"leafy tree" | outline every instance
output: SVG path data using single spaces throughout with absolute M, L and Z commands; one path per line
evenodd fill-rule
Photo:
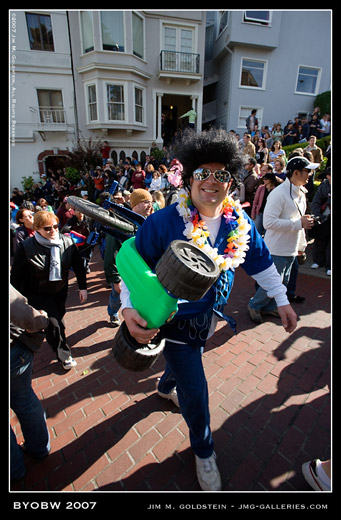
M 92 140 L 92 137 L 87 140 L 79 140 L 75 146 L 69 154 L 69 162 L 71 166 L 80 172 L 87 172 L 91 167 L 102 166 L 102 158 L 100 150 L 102 143 L 100 140 Z
M 317 95 L 314 102 L 314 107 L 319 107 L 321 116 L 325 114 L 331 114 L 331 91 L 327 91 Z

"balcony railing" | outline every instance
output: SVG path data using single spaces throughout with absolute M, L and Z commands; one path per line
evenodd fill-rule
M 65 109 L 60 107 L 43 107 L 41 106 L 37 108 L 38 118 L 38 123 L 40 128 L 46 130 L 63 130 L 66 128 L 66 124 Z
M 165 71 L 181 73 L 192 73 L 199 74 L 200 59 L 200 55 L 199 54 L 180 52 L 162 50 L 160 54 L 160 70 Z

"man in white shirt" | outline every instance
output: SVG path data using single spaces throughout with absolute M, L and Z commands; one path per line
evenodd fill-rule
M 266 230 L 264 240 L 270 252 L 273 261 L 282 279 L 284 285 L 288 284 L 292 265 L 296 256 L 303 254 L 307 244 L 304 230 L 314 227 L 314 218 L 305 214 L 306 208 L 306 190 L 304 186 L 307 182 L 313 170 L 317 168 L 318 164 L 309 162 L 305 157 L 294 157 L 287 163 L 286 170 L 287 179 L 269 194 L 263 216 L 263 225 Z M 248 308 L 251 319 L 258 324 L 263 322 L 262 314 L 278 316 L 277 306 L 274 299 L 269 297 L 260 286 L 249 302 Z

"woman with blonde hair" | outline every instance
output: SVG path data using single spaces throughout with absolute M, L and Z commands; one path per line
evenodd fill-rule
M 153 206 L 154 212 L 161 209 L 165 207 L 165 199 L 163 193 L 160 191 L 154 191 L 152 194 L 153 201 Z
M 20 243 L 15 254 L 11 271 L 11 284 L 27 298 L 29 304 L 35 308 L 45 310 L 49 316 L 57 319 L 60 326 L 61 338 L 57 343 L 47 336 L 47 340 L 64 369 L 68 370 L 77 364 L 71 355 L 71 349 L 66 340 L 65 329 L 62 319 L 65 313 L 65 307 L 68 290 L 68 278 L 71 267 L 75 273 L 79 289 L 80 304 L 87 300 L 86 279 L 86 274 L 83 261 L 76 246 L 70 236 L 64 235 L 59 232 L 59 219 L 55 214 L 47 211 L 38 211 L 34 216 L 34 225 L 35 235 Z

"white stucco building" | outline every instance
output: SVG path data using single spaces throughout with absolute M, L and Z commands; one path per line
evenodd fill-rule
M 197 113 L 196 127 L 201 130 L 205 32 L 205 11 L 129 11 L 109 10 L 99 11 L 17 10 L 10 12 L 10 74 L 13 87 L 10 102 L 11 137 L 10 150 L 10 185 L 20 187 L 22 177 L 32 175 L 37 178 L 50 167 L 55 168 L 62 164 L 63 159 L 78 138 L 108 141 L 114 163 L 123 157 L 135 155 L 140 159 L 149 153 L 153 141 L 161 148 L 184 121 L 178 118 L 193 107 Z
M 284 127 L 288 120 L 312 113 L 316 95 L 331 89 L 331 10 L 263 10 L 259 11 L 237 10 L 227 11 L 206 11 L 206 38 L 203 120 L 204 127 L 211 125 L 221 126 L 227 130 L 233 129 L 241 135 L 246 130 L 245 121 L 253 109 L 257 109 L 257 117 L 261 125 L 273 126 L 275 122 L 281 122 Z
M 160 149 L 186 121 L 179 117 L 193 107 L 197 113 L 196 130 L 214 125 L 243 134 L 246 117 L 255 109 L 261 125 L 284 124 L 297 115 L 311 114 L 316 95 L 331 89 L 331 10 L 288 10 L 258 11 L 236 10 L 227 11 L 171 10 L 96 10 L 92 11 L 70 10 L 26 10 L 9 11 L 10 109 L 10 188 L 21 187 L 22 177 L 31 175 L 37 180 L 49 168 L 63 167 L 65 157 L 78 139 L 107 140 L 114 163 L 127 156 L 134 156 L 142 161 L 154 142 Z

